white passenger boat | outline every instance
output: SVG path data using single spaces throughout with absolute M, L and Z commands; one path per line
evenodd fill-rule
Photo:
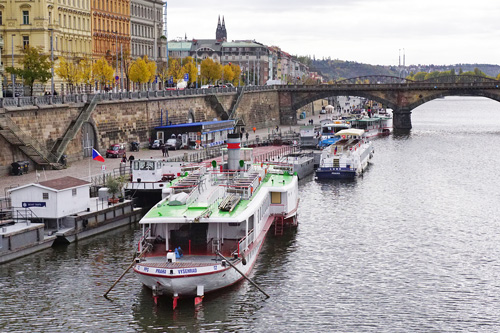
M 143 284 L 152 290 L 155 302 L 160 295 L 171 295 L 173 299 L 173 306 L 176 307 L 178 298 L 194 297 L 196 304 L 200 303 L 204 294 L 232 285 L 248 274 L 254 265 L 267 233 L 272 226 L 276 234 L 282 234 L 284 226 L 297 224 L 296 217 L 299 199 L 297 175 L 291 173 L 292 167 L 287 168 L 282 164 L 277 168 L 267 163 L 253 163 L 252 148 L 240 148 L 240 139 L 238 134 L 230 134 L 228 139 L 227 154 L 223 155 L 222 165 L 216 165 L 216 161 L 180 176 L 168 183 L 168 196 L 153 207 L 140 222 L 143 228 L 143 233 L 138 246 L 139 255 L 134 266 L 134 270 Z
M 319 132 L 320 134 L 320 126 L 318 125 L 306 125 L 300 127 L 300 145 L 303 147 L 316 147 L 318 143 L 320 137 Z
M 365 116 L 361 118 L 357 119 L 353 119 L 349 120 L 353 128 L 361 129 L 365 131 L 365 136 L 368 138 L 379 136 L 389 135 L 393 129 L 392 120 L 392 116 L 389 114 L 378 114 L 371 117 Z
M 321 124 L 321 136 L 318 145 L 319 148 L 323 148 L 331 145 L 338 141 L 340 137 L 335 134 L 343 129 L 347 129 L 351 127 L 350 123 L 348 123 L 342 120 L 334 120 L 336 121 L 325 122 Z
M 368 164 L 368 162 L 373 156 L 374 150 L 372 142 L 367 140 L 364 130 L 351 128 L 339 131 L 336 134 L 340 139 L 335 143 L 322 151 L 319 166 L 316 170 L 316 177 L 319 179 L 353 179 L 364 171 Z
M 131 180 L 125 185 L 125 189 L 131 191 L 148 191 L 161 190 L 166 186 L 164 185 L 179 176 L 185 171 L 184 169 L 187 163 L 183 162 L 173 162 L 162 159 L 141 159 L 137 160 L 134 160 L 131 166 Z

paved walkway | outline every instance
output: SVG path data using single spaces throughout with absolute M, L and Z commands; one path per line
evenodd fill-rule
M 5 196 L 7 189 L 31 183 L 37 182 L 37 174 L 39 174 L 38 182 L 49 180 L 66 176 L 70 176 L 82 179 L 89 180 L 91 176 L 103 174 L 102 167 L 105 166 L 105 172 L 107 173 L 119 168 L 121 162 L 121 158 L 105 158 L 105 163 L 101 162 L 95 161 L 90 158 L 85 159 L 70 163 L 66 169 L 59 170 L 31 171 L 29 173 L 18 176 L 11 176 L 11 175 L 0 177 L 0 198 Z M 138 152 L 133 152 L 127 151 L 127 156 L 134 155 L 135 159 L 152 158 L 162 158 L 162 150 L 151 150 L 147 149 L 142 149 Z M 317 125 L 320 119 L 326 118 L 326 115 L 317 115 L 309 118 L 299 120 L 298 124 L 294 126 L 281 126 L 279 130 L 283 133 L 291 131 L 298 132 L 300 125 L 307 124 L 308 120 L 312 118 Z M 248 141 L 255 140 L 257 134 L 261 140 L 266 139 L 268 135 L 273 133 L 274 128 L 257 129 L 254 134 L 252 130 L 252 125 L 246 127 L 249 133 Z M 195 151 L 189 150 L 180 150 L 174 151 L 170 150 L 169 157 L 182 155 L 187 152 L 190 153 Z M 243 136 L 243 142 L 246 141 L 246 136 Z

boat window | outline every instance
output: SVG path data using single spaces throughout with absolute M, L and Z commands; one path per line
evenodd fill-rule
M 153 161 L 139 161 L 139 169 L 142 170 L 154 170 L 155 168 L 155 162 Z
M 281 204 L 281 192 L 271 192 L 271 204 Z
M 139 161 L 134 161 L 133 165 L 133 169 L 135 170 L 139 170 Z

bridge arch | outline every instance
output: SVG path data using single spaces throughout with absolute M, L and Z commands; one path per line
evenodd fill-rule
M 280 110 L 282 123 L 287 124 L 286 120 L 296 122 L 296 110 L 318 99 L 334 96 L 356 96 L 368 98 L 381 103 L 387 107 L 393 109 L 394 127 L 401 129 L 411 129 L 411 110 L 427 102 L 437 98 L 448 96 L 475 96 L 486 97 L 500 102 L 500 81 L 487 77 L 475 75 L 457 75 L 441 76 L 422 81 L 414 81 L 398 77 L 375 75 L 371 76 L 364 76 L 337 81 L 333 84 L 325 84 L 312 86 L 300 85 L 283 85 L 277 87 L 280 98 Z

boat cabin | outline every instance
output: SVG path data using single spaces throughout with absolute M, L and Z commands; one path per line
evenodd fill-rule
M 165 141 L 165 138 L 170 138 L 174 135 L 182 138 L 182 147 L 186 148 L 197 149 L 203 147 L 210 147 L 224 144 L 227 139 L 227 135 L 234 132 L 235 124 L 235 120 L 225 120 L 221 121 L 211 121 L 176 124 L 155 127 L 153 136 L 157 139 Z
M 52 228 L 59 229 L 60 223 L 65 217 L 74 214 L 87 210 L 90 205 L 90 183 L 87 181 L 68 176 L 60 178 L 26 185 L 9 190 L 12 202 L 13 214 L 33 214 L 38 218 L 42 219 L 48 228 Z

